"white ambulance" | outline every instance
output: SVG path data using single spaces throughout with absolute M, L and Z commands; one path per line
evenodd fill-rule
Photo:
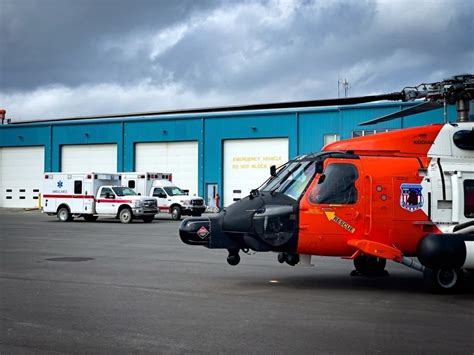
M 190 197 L 187 192 L 172 184 L 172 174 L 168 173 L 144 172 L 127 172 L 122 174 L 122 186 L 128 187 L 134 189 L 140 194 L 145 196 L 154 198 L 157 202 L 160 211 L 170 213 L 173 220 L 180 220 L 182 215 L 200 216 L 207 209 L 203 198 L 196 196 Z
M 51 172 L 45 174 L 43 193 L 41 205 L 43 212 L 49 215 L 57 215 L 58 219 L 63 222 L 70 221 L 75 217 L 82 217 L 87 221 L 94 221 L 100 216 L 112 216 L 120 219 L 121 223 L 130 223 L 135 217 L 148 223 L 153 221 L 154 217 L 158 212 L 156 199 L 139 196 L 133 189 L 122 187 L 120 183 L 121 175 L 116 173 L 61 173 Z

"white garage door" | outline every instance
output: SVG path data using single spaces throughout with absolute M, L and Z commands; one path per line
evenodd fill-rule
M 269 170 L 271 165 L 280 166 L 288 160 L 288 138 L 276 138 L 273 139 L 224 140 L 224 206 L 227 206 L 249 194 L 250 190 L 259 187 L 270 175 Z
M 0 148 L 0 207 L 19 208 L 32 208 L 38 206 L 38 195 L 41 191 L 43 183 L 44 171 L 44 147 L 16 147 L 14 148 Z
M 61 147 L 61 172 L 117 172 L 117 145 L 113 144 L 95 144 L 91 145 L 65 145 Z
M 173 182 L 179 187 L 185 190 L 189 190 L 190 196 L 198 194 L 198 145 L 197 141 L 190 141 L 186 142 L 152 143 L 137 143 L 135 146 L 135 171 L 142 172 L 160 172 L 173 174 Z

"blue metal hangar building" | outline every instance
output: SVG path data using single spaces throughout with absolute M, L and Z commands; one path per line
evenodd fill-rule
M 261 110 L 255 111 L 178 114 L 146 113 L 18 123 L 14 122 L 0 125 L 0 207 L 26 208 L 38 206 L 38 196 L 42 190 L 44 172 L 124 172 L 131 171 L 172 173 L 175 184 L 195 195 L 203 196 L 209 205 L 213 205 L 215 193 L 219 193 L 222 205 L 226 206 L 248 194 L 251 189 L 259 186 L 268 176 L 270 165 L 279 165 L 299 155 L 319 151 L 324 145 L 333 141 L 395 129 L 443 122 L 443 110 L 437 110 L 361 128 L 358 123 L 407 108 L 418 103 L 403 103 L 383 102 L 339 107 Z M 450 107 L 449 117 L 455 117 L 455 109 Z

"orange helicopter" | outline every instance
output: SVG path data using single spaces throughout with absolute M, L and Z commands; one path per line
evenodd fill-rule
M 269 179 L 243 199 L 229 206 L 215 216 L 188 218 L 180 224 L 179 233 L 183 243 L 228 250 L 228 263 L 236 266 L 240 261 L 239 251 L 278 252 L 278 262 L 292 265 L 309 264 L 312 255 L 335 256 L 352 259 L 355 267 L 353 273 L 361 275 L 384 275 L 387 259 L 423 272 L 426 281 L 433 290 L 446 293 L 459 290 L 463 283 L 465 270 L 474 271 L 474 122 L 469 122 L 469 102 L 474 99 L 474 75 L 460 75 L 437 83 L 422 84 L 413 88 L 406 88 L 400 93 L 388 94 L 385 98 L 405 101 L 424 98 L 424 102 L 412 108 L 362 123 L 372 124 L 455 104 L 458 112 L 457 122 L 403 129 L 331 143 L 320 152 L 297 157 L 278 168 L 271 166 Z M 380 100 L 381 96 L 322 100 L 321 104 L 349 104 Z

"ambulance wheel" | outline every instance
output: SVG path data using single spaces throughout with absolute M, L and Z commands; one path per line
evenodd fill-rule
M 145 216 L 144 218 L 143 216 L 143 221 L 146 223 L 150 223 L 154 220 L 154 216 Z
M 98 218 L 98 216 L 91 215 L 87 214 L 88 215 L 83 215 L 84 220 L 88 222 L 93 222 L 97 220 Z
M 119 218 L 122 223 L 127 224 L 132 222 L 133 216 L 132 212 L 130 208 L 123 208 L 119 213 Z
M 434 293 L 446 294 L 450 294 L 458 292 L 462 287 L 464 279 L 464 272 L 460 269 L 435 269 L 425 268 L 423 275 L 425 283 Z
M 73 220 L 73 218 L 68 208 L 69 207 L 64 206 L 62 207 L 60 207 L 57 214 L 57 218 L 62 222 L 68 222 Z
M 181 218 L 181 208 L 178 206 L 174 206 L 171 210 L 171 216 L 172 220 L 180 220 Z
M 386 259 L 374 257 L 366 255 L 361 255 L 354 259 L 354 266 L 357 272 L 362 275 L 379 275 L 384 274 L 384 270 L 386 265 Z

